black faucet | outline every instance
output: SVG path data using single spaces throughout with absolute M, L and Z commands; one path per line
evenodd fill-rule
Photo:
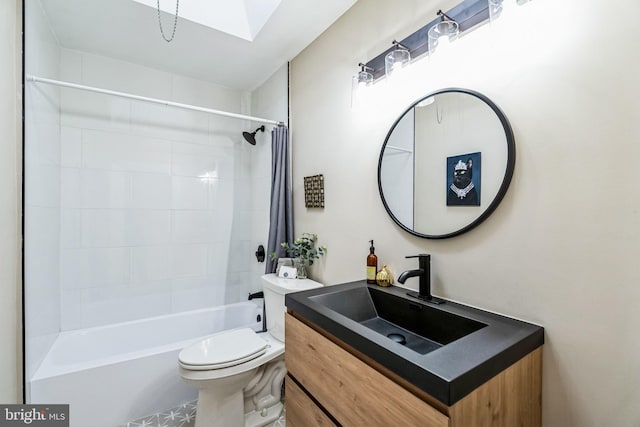
M 410 256 L 406 256 L 406 258 L 419 258 L 419 268 L 417 269 L 404 271 L 397 279 L 399 283 L 404 284 L 407 278 L 419 276 L 419 292 L 407 292 L 407 295 L 435 304 L 442 304 L 446 301 L 432 296 L 430 289 L 430 254 L 419 254 L 421 255 Z

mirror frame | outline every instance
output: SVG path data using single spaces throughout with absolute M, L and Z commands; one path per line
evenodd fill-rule
M 508 189 L 514 172 L 516 156 L 515 140 L 511 126 L 507 118 L 497 105 L 484 95 L 472 90 L 460 88 L 446 88 L 438 90 L 427 95 L 415 102 L 401 114 L 391 127 L 387 134 L 381 149 L 378 164 L 378 187 L 381 199 L 385 209 L 394 222 L 404 230 L 413 235 L 424 238 L 431 239 L 442 239 L 454 237 L 469 231 L 476 227 L 489 217 L 493 213 L 504 197 Z M 455 231 L 443 234 L 425 234 L 414 230 L 401 223 L 391 210 L 384 196 L 381 179 L 381 172 L 384 153 L 388 142 L 391 135 L 402 118 L 418 104 L 426 99 L 444 93 L 460 93 L 476 97 L 488 105 L 498 117 L 505 133 L 507 149 L 507 161 L 505 173 L 502 182 L 496 195 L 489 205 L 475 220 Z

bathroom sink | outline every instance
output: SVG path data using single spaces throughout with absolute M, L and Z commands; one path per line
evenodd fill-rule
M 384 336 L 393 341 L 421 354 L 426 354 L 478 330 L 488 325 L 478 321 L 444 311 L 424 304 L 408 296 L 399 296 L 371 287 L 359 287 L 351 289 L 343 290 L 310 297 L 310 299 Z
M 284 302 L 289 313 L 323 333 L 338 339 L 351 351 L 358 354 L 425 392 L 446 405 L 451 405 L 544 343 L 544 329 L 540 326 L 451 301 L 436 306 L 407 295 L 407 289 L 395 286 L 381 287 L 358 281 L 287 294 Z

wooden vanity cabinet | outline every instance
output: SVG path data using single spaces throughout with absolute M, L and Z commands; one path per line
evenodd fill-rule
M 286 380 L 286 421 L 288 427 L 341 425 L 347 427 L 373 426 L 482 427 L 541 426 L 541 347 L 535 350 L 451 406 L 447 406 L 403 380 L 334 337 L 314 325 L 296 317 L 294 313 L 287 313 L 285 326 L 286 340 L 285 360 L 288 373 Z

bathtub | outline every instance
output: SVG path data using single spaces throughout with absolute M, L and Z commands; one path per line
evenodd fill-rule
M 186 385 L 178 373 L 177 357 L 181 349 L 203 337 L 225 330 L 242 327 L 250 327 L 257 331 L 262 329 L 262 322 L 257 320 L 263 309 L 253 302 L 242 302 L 208 309 L 197 310 L 110 325 L 60 333 L 45 359 L 28 384 L 28 403 L 52 404 L 61 403 L 70 405 L 70 427 L 114 427 L 144 416 L 161 412 L 197 398 L 197 391 Z

